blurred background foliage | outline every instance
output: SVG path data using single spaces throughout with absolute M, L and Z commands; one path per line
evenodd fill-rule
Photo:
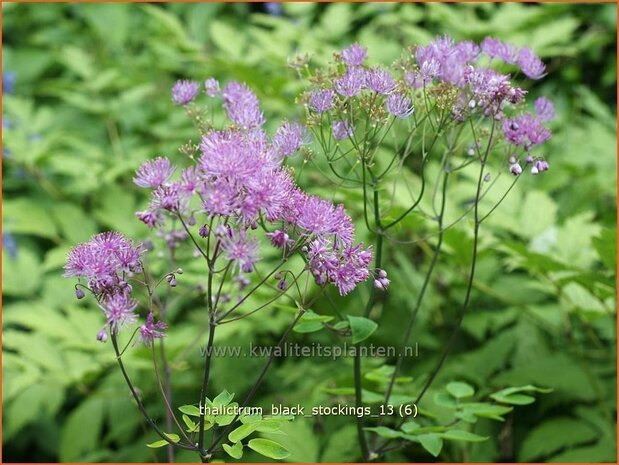
M 3 456 L 6 461 L 149 461 L 165 459 L 143 446 L 155 436 L 146 430 L 115 365 L 111 348 L 94 340 L 103 319 L 92 303 L 77 304 L 71 282 L 60 277 L 67 249 L 98 231 L 116 229 L 136 238 L 147 238 L 148 230 L 132 214 L 145 205 L 145 199 L 131 183 L 133 170 L 145 159 L 164 154 L 174 157 L 179 145 L 195 135 L 183 112 L 172 107 L 169 88 L 179 77 L 245 80 L 257 93 L 268 116 L 300 118 L 299 107 L 293 104 L 304 85 L 285 64 L 296 53 L 310 53 L 315 64 L 327 63 L 333 51 L 357 40 L 370 48 L 370 61 L 391 63 L 406 45 L 429 42 L 437 33 L 478 40 L 488 35 L 531 47 L 547 61 L 549 76 L 529 89 L 531 94 L 552 96 L 559 115 L 553 126 L 554 136 L 545 153 L 552 167 L 547 175 L 522 180 L 484 229 L 473 304 L 458 342 L 432 391 L 439 392 L 449 380 L 467 381 L 481 397 L 502 387 L 534 384 L 555 389 L 530 405 L 516 408 L 503 423 L 480 420 L 473 431 L 491 438 L 481 443 L 449 444 L 436 460 L 415 443 L 386 455 L 388 461 L 615 461 L 616 369 L 615 271 L 616 267 L 616 4 L 349 4 L 345 3 L 247 4 L 18 4 L 3 2 Z M 404 362 L 403 378 L 395 394 L 414 396 L 421 375 L 428 372 L 449 335 L 463 292 L 470 247 L 470 223 L 464 220 L 445 234 L 446 251 L 420 316 L 413 343 L 418 342 L 421 356 Z M 353 401 L 331 388 L 352 386 L 352 360 L 278 359 L 256 401 L 259 406 L 278 401 L 311 405 Z M 374 344 L 393 344 L 399 337 L 427 264 L 429 247 L 419 220 L 405 221 L 397 234 L 415 244 L 390 248 L 386 265 L 393 283 L 387 295 Z M 353 461 L 360 456 L 352 418 L 325 417 L 295 420 L 288 428 L 289 461 Z M 222 327 L 216 343 L 273 343 L 290 317 L 276 309 L 261 317 Z M 263 361 L 246 358 L 215 361 L 212 391 L 244 392 Z M 197 336 L 196 321 L 182 311 L 192 301 L 180 295 L 172 309 L 168 351 L 180 359 L 187 341 Z M 175 404 L 195 402 L 200 365 L 197 348 L 186 361 L 174 363 Z M 146 351 L 135 349 L 127 362 L 150 410 L 163 417 Z M 387 374 L 381 366 L 394 360 L 365 360 L 367 391 L 383 392 Z M 308 168 L 305 188 L 329 197 L 333 188 Z M 325 331 L 314 335 L 294 334 L 296 342 L 334 342 Z M 359 194 L 344 192 L 338 198 L 358 213 Z M 421 407 L 444 416 L 429 394 Z M 358 302 L 351 300 L 349 311 L 354 314 Z M 180 452 L 178 460 L 194 459 Z M 246 453 L 244 461 L 259 459 Z

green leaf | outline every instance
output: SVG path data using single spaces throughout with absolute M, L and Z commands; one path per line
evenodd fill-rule
M 199 417 L 200 415 L 200 410 L 197 406 L 193 405 L 184 405 L 179 407 L 178 406 L 178 410 L 187 415 Z
M 552 392 L 552 389 L 545 388 L 541 388 L 531 385 L 526 385 L 526 386 L 506 388 L 490 395 L 492 399 L 498 402 L 517 405 L 527 405 L 532 403 L 536 400 L 533 396 L 526 395 L 521 392 L 534 392 L 547 393 Z
M 188 415 L 182 414 L 182 418 L 187 427 L 187 431 L 190 432 L 197 432 L 199 429 L 199 423 L 196 423 L 191 420 Z
M 474 388 L 468 384 L 463 382 L 451 382 L 446 385 L 446 390 L 453 396 L 458 399 L 469 397 L 473 396 L 475 392 Z
M 300 333 L 306 333 L 315 332 L 323 329 L 325 323 L 332 320 L 334 318 L 332 316 L 324 315 L 320 315 L 310 310 L 309 310 L 304 313 L 300 319 L 298 324 L 294 326 L 294 331 Z
M 238 34 L 238 31 L 233 26 L 221 21 L 214 21 L 211 23 L 210 36 L 217 46 L 233 59 L 240 57 L 245 47 L 246 41 L 246 36 Z
M 11 257 L 11 255 L 4 250 L 2 256 L 2 267 L 4 271 L 2 274 L 2 290 L 3 294 L 11 296 L 31 296 L 36 293 L 41 284 L 42 278 L 42 274 L 41 265 L 37 256 L 32 250 L 26 248 L 18 247 L 16 258 Z
M 444 392 L 437 392 L 433 397 L 434 403 L 442 407 L 451 408 L 456 408 L 457 404 L 456 400 L 451 396 Z
M 82 209 L 70 203 L 56 204 L 51 212 L 63 236 L 72 243 L 77 243 L 86 241 L 97 231 L 96 223 L 84 213 Z
M 166 446 L 170 443 L 169 442 L 163 439 L 162 439 L 146 445 L 147 447 L 152 448 L 158 448 Z M 164 434 L 169 438 L 171 442 L 176 443 L 180 441 L 180 437 L 178 435 L 171 433 L 162 433 Z
M 255 422 L 251 423 L 247 423 L 240 426 L 228 434 L 228 438 L 231 442 L 235 443 L 243 439 L 251 434 L 255 431 L 258 426 L 258 423 Z
M 291 455 L 289 451 L 281 445 L 274 441 L 266 439 L 260 438 L 256 438 L 258 439 L 253 439 L 248 442 L 248 447 L 258 453 L 262 455 L 276 460 L 281 460 Z
M 162 440 L 155 441 L 146 445 L 147 447 L 152 448 L 159 448 L 164 447 L 168 445 L 168 443 L 167 441 L 162 439 Z
M 347 317 L 352 331 L 352 340 L 353 344 L 358 343 L 366 339 L 372 335 L 376 330 L 378 326 L 376 322 L 364 317 L 360 317 L 352 316 L 348 315 Z
M 100 435 L 103 425 L 103 402 L 97 398 L 91 398 L 81 403 L 75 410 L 74 409 L 64 423 L 60 434 L 59 457 L 62 462 L 71 462 L 78 461 L 86 454 L 96 449 L 100 442 Z
M 443 441 L 441 437 L 437 434 L 424 434 L 417 437 L 420 443 L 426 451 L 428 451 L 432 456 L 437 457 L 442 449 L 443 445 Z
M 322 330 L 324 326 L 322 322 L 318 321 L 312 321 L 308 322 L 301 322 L 296 325 L 293 330 L 298 333 L 310 333 Z
M 519 451 L 518 460 L 524 462 L 538 460 L 558 451 L 563 448 L 572 447 L 576 445 L 586 443 L 596 438 L 599 434 L 587 423 L 578 419 L 566 417 L 560 417 L 558 418 L 546 419 L 541 425 L 531 430 L 525 438 Z
M 456 441 L 471 442 L 481 442 L 486 440 L 489 438 L 486 436 L 482 436 L 463 430 L 450 430 L 438 434 L 444 439 Z
M 3 203 L 3 230 L 16 234 L 30 234 L 41 237 L 53 239 L 58 237 L 57 227 L 52 220 L 49 211 L 45 205 L 44 199 L 33 198 L 6 199 Z
M 243 454 L 243 446 L 241 442 L 237 442 L 231 446 L 227 444 L 223 444 L 223 448 L 228 455 L 235 459 L 241 459 Z
M 504 421 L 502 415 L 506 414 L 513 410 L 513 407 L 509 407 L 500 405 L 496 405 L 484 403 L 462 403 L 458 406 L 465 412 L 469 412 L 477 417 L 487 418 L 496 420 L 500 421 Z
M 227 406 L 231 402 L 234 397 L 234 393 L 230 393 L 226 390 L 224 390 L 217 396 L 213 399 L 212 404 L 215 406 Z
M 364 428 L 366 431 L 370 431 L 375 433 L 379 436 L 387 439 L 402 438 L 405 434 L 399 431 L 383 426 L 379 426 L 377 427 L 370 427 Z

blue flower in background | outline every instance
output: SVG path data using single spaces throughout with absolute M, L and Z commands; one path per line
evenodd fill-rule
M 7 233 L 3 232 L 2 237 L 2 242 L 3 248 L 7 251 L 9 255 L 12 259 L 16 259 L 18 251 L 16 242 L 14 237 L 11 233 Z
M 2 77 L 2 90 L 3 94 L 13 94 L 16 80 L 16 76 L 15 72 L 7 71 L 8 72 L 3 72 Z
M 8 129 L 12 127 L 12 123 L 10 119 L 5 115 L 3 113 L 2 118 L 2 126 L 3 130 Z M 11 153 L 9 149 L 2 147 L 2 154 L 3 158 L 7 158 L 7 159 L 11 157 Z
M 283 9 L 281 5 L 281 3 L 275 2 L 265 2 L 264 7 L 267 13 L 274 16 L 279 16 L 283 15 Z

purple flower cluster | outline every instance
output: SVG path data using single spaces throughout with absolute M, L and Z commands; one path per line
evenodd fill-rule
M 513 65 L 517 64 L 524 75 L 531 79 L 539 79 L 543 77 L 545 73 L 545 65 L 537 55 L 529 47 L 523 47 L 519 49 L 513 44 L 508 43 L 487 36 L 482 43 L 481 47 L 483 52 L 490 58 L 496 58 Z
M 540 98 L 535 102 L 535 113 L 521 113 L 527 91 L 513 83 L 511 76 L 490 67 L 495 59 L 518 66 L 524 75 L 532 79 L 544 77 L 545 65 L 533 51 L 526 47 L 519 48 L 512 44 L 487 36 L 480 45 L 470 41 L 457 42 L 447 36 L 440 36 L 426 46 L 416 46 L 410 59 L 401 63 L 402 76 L 399 80 L 391 71 L 381 67 L 368 67 L 365 63 L 368 50 L 358 44 L 350 45 L 337 56 L 343 64 L 316 80 L 321 86 L 310 91 L 307 96 L 308 107 L 313 114 L 331 113 L 330 123 L 334 139 L 341 140 L 350 138 L 357 123 L 355 116 L 367 115 L 373 126 L 384 123 L 384 115 L 402 119 L 412 116 L 417 99 L 423 98 L 422 105 L 428 107 L 428 101 L 435 97 L 436 107 L 451 109 L 451 117 L 457 122 L 462 122 L 476 114 L 498 121 L 508 142 L 528 152 L 535 146 L 542 144 L 550 138 L 551 132 L 542 124 L 554 118 L 554 107 L 548 99 Z M 384 111 L 376 111 L 373 105 L 383 105 Z
M 358 43 L 354 43 L 342 51 L 342 58 L 344 62 L 351 67 L 357 66 L 361 66 L 365 60 L 367 56 L 367 48 L 362 46 Z
M 175 83 L 172 89 L 172 99 L 175 104 L 184 106 L 186 105 L 195 99 L 199 92 L 200 87 L 198 83 L 194 81 L 186 80 L 180 80 Z
M 180 179 L 171 179 L 176 168 L 164 157 L 144 163 L 138 170 L 134 180 L 137 185 L 153 189 L 149 209 L 137 213 L 138 218 L 150 227 L 161 227 L 168 216 L 179 218 L 194 218 L 192 223 L 185 221 L 189 225 L 196 224 L 195 214 L 204 214 L 213 224 L 212 230 L 204 226 L 196 226 L 198 235 L 207 238 L 210 234 L 219 245 L 218 251 L 231 265 L 231 271 L 235 274 L 252 272 L 260 256 L 258 239 L 253 231 L 259 225 L 274 225 L 275 230 L 267 235 L 275 247 L 284 249 L 285 256 L 295 252 L 307 253 L 310 269 L 319 284 L 334 283 L 343 295 L 369 277 L 368 267 L 372 254 L 361 246 L 353 244 L 354 230 L 352 223 L 342 206 L 306 194 L 297 187 L 288 170 L 282 166 L 283 160 L 297 152 L 308 140 L 308 131 L 303 125 L 285 121 L 270 138 L 262 127 L 264 120 L 257 98 L 246 85 L 232 81 L 222 89 L 223 105 L 234 126 L 219 130 L 213 129 L 203 135 L 199 146 L 200 155 L 195 166 L 180 170 Z M 323 94 L 314 103 L 323 109 L 333 95 Z M 209 88 L 219 88 L 219 82 L 209 78 Z M 319 243 L 321 254 L 316 253 Z
M 106 317 L 106 322 L 112 333 L 117 333 L 120 329 L 137 321 L 135 310 L 138 302 L 132 298 L 132 287 L 127 280 L 131 275 L 142 271 L 141 257 L 144 251 L 141 245 L 135 245 L 128 239 L 118 232 L 105 232 L 94 236 L 90 241 L 78 245 L 70 251 L 65 266 L 65 277 L 76 277 L 85 279 L 89 290 L 94 294 Z M 79 300 L 85 296 L 81 288 L 76 287 L 76 296 Z M 98 336 L 99 340 L 106 340 L 105 327 Z
M 507 140 L 514 145 L 523 147 L 526 151 L 530 151 L 533 146 L 539 145 L 547 141 L 551 135 L 550 131 L 542 125 L 541 119 L 529 113 L 527 113 L 511 118 L 507 118 L 503 120 L 503 131 Z
M 232 80 L 223 90 L 224 108 L 227 113 L 228 117 L 242 129 L 249 129 L 262 126 L 264 123 L 264 117 L 262 111 L 260 110 L 258 98 L 246 85 Z M 212 86 L 214 85 L 213 81 L 210 81 Z

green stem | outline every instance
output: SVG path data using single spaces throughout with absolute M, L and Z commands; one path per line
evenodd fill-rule
M 139 410 L 147 422 L 155 431 L 160 437 L 168 443 L 180 448 L 193 451 L 197 448 L 192 445 L 179 442 L 175 443 L 169 439 L 167 435 L 163 433 L 152 418 L 147 413 L 127 373 L 118 349 L 118 344 L 115 333 L 111 333 L 111 340 L 121 372 L 137 404 Z

